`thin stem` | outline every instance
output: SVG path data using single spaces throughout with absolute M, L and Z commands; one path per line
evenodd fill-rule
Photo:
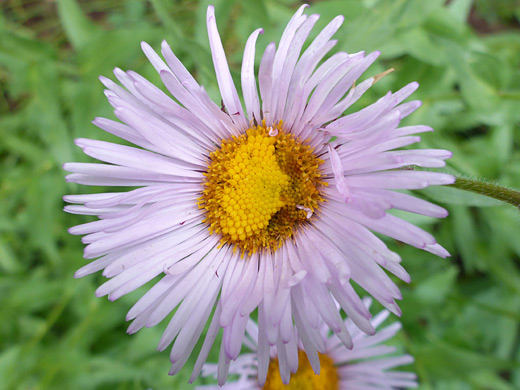
M 455 184 L 448 185 L 459 189 L 476 193 L 496 199 L 513 205 L 518 208 L 520 208 L 520 192 L 494 184 L 472 179 L 462 178 L 456 178 Z

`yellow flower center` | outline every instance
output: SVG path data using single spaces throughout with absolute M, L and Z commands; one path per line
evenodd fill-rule
M 292 375 L 288 385 L 284 385 L 281 380 L 278 363 L 278 358 L 271 360 L 268 370 L 267 377 L 263 390 L 288 390 L 292 389 L 297 390 L 339 390 L 339 380 L 337 370 L 333 363 L 333 360 L 328 356 L 324 354 L 319 354 L 321 370 L 319 375 L 315 374 L 304 352 L 299 350 L 299 362 L 298 371 Z
M 245 252 L 252 253 L 262 249 L 277 250 L 285 240 L 293 235 L 298 224 L 306 223 L 313 213 L 317 211 L 319 202 L 323 200 L 320 194 L 320 188 L 326 184 L 320 180 L 321 176 L 319 166 L 322 161 L 313 154 L 313 149 L 290 134 L 283 133 L 282 123 L 275 127 L 253 126 L 243 135 L 224 140 L 218 149 L 210 153 L 210 163 L 205 174 L 204 190 L 199 201 L 199 207 L 206 210 L 205 222 L 209 225 L 210 233 L 221 234 L 221 244 L 229 243 Z

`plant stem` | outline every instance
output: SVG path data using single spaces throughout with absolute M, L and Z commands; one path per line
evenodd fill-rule
M 455 184 L 448 185 L 459 189 L 476 193 L 496 199 L 513 205 L 518 208 L 520 208 L 520 192 L 494 184 L 472 179 L 462 178 L 456 178 Z

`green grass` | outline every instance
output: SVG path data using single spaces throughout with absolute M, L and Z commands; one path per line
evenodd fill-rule
M 140 50 L 139 42 L 144 39 L 156 48 L 164 38 L 215 100 L 220 101 L 204 27 L 207 1 L 49 1 L 7 0 L 0 4 L 0 323 L 0 389 L 186 389 L 193 358 L 177 377 L 168 377 L 168 352 L 155 352 L 164 324 L 126 336 L 125 314 L 142 290 L 113 303 L 94 297 L 94 290 L 103 278 L 97 275 L 75 281 L 72 273 L 83 264 L 81 239 L 68 235 L 67 229 L 88 219 L 63 213 L 63 194 L 100 190 L 65 184 L 62 164 L 67 161 L 88 161 L 72 143 L 75 137 L 115 140 L 89 123 L 96 116 L 113 117 L 97 75 L 110 76 L 113 67 L 135 70 L 159 84 L 157 75 Z M 520 7 L 512 1 L 477 1 L 475 10 L 470 0 L 453 0 L 446 6 L 444 0 L 336 0 L 314 2 L 309 11 L 322 14 L 316 30 L 338 14 L 346 15 L 346 22 L 337 35 L 337 51 L 381 50 L 381 59 L 367 71 L 367 78 L 392 67 L 397 70 L 379 81 L 357 106 L 364 106 L 385 93 L 417 79 L 422 86 L 415 95 L 424 105 L 408 119 L 408 124 L 427 124 L 437 131 L 423 136 L 422 147 L 450 148 L 455 154 L 445 171 L 472 178 L 481 178 L 518 189 L 520 185 Z M 431 188 L 420 194 L 449 208 L 450 216 L 444 221 L 408 216 L 410 220 L 433 233 L 453 255 L 447 261 L 391 241 L 389 245 L 400 254 L 414 282 L 403 286 L 403 329 L 397 342 L 417 358 L 413 368 L 419 375 L 422 390 L 478 389 L 511 390 L 520 388 L 520 267 L 519 212 L 513 206 L 451 188 Z M 232 69 L 238 82 L 242 51 L 248 34 L 262 25 L 266 33 L 259 38 L 258 50 L 279 37 L 298 2 L 263 0 L 247 2 L 215 0 L 218 22 Z

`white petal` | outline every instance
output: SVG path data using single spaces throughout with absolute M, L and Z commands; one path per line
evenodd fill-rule
M 232 119 L 241 129 L 246 130 L 248 126 L 237 91 L 233 82 L 217 27 L 214 12 L 214 7 L 209 5 L 207 12 L 207 24 L 208 34 L 215 71 L 222 98 L 229 115 Z
M 263 29 L 256 29 L 248 39 L 244 50 L 241 74 L 241 80 L 242 88 L 247 114 L 249 120 L 256 119 L 257 123 L 261 123 L 260 106 L 255 76 L 254 72 L 255 56 L 255 47 L 257 38 L 260 33 L 263 33 Z

